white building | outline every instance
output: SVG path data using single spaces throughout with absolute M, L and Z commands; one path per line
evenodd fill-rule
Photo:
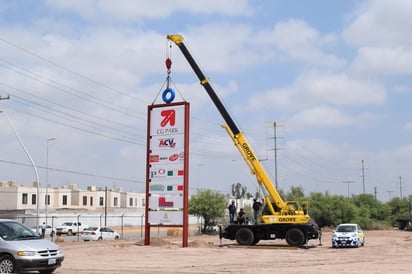
M 87 190 L 78 189 L 74 183 L 69 186 L 62 186 L 59 188 L 43 188 L 40 184 L 38 190 L 37 183 L 33 183 L 33 186 L 19 186 L 13 181 L 7 182 L 0 182 L 0 210 L 37 210 L 37 194 L 39 191 L 39 210 L 44 211 L 48 210 L 77 209 L 87 210 L 116 209 L 126 208 L 131 209 L 143 209 L 146 203 L 145 198 L 145 193 L 139 193 L 125 192 L 115 189 L 108 188 L 98 189 L 94 186 L 87 187 Z

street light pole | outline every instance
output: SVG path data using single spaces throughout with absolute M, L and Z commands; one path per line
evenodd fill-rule
M 55 138 L 47 138 L 46 151 L 46 190 L 45 207 L 45 211 L 46 227 L 48 223 L 48 205 L 49 201 L 48 188 L 48 180 L 49 162 L 49 141 L 52 141 L 57 139 Z
M 39 178 L 36 166 L 33 160 L 25 146 L 23 142 L 15 128 L 11 122 L 8 116 L 5 111 L 0 111 L 0 113 L 3 113 L 8 123 L 9 124 L 20 143 L 28 158 L 31 163 L 35 173 L 36 182 L 37 186 L 36 205 L 36 216 L 37 214 L 36 223 L 36 232 L 39 233 L 39 207 L 40 185 Z

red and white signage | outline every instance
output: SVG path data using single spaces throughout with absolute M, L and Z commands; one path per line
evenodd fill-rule
M 151 225 L 183 225 L 184 221 L 183 215 L 188 195 L 188 135 L 189 105 L 186 101 L 179 103 L 174 103 L 149 106 L 148 140 L 146 188 L 148 200 L 147 213 L 148 218 L 147 222 Z

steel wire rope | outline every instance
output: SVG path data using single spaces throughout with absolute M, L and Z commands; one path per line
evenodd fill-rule
M 52 104 L 56 105 L 73 112 L 83 114 L 91 117 L 98 120 L 99 122 L 91 121 L 87 119 L 80 117 L 75 117 L 81 121 L 85 121 L 92 124 L 94 123 L 103 127 L 106 127 L 113 130 L 117 131 L 121 131 L 132 136 L 136 136 L 136 134 L 125 130 L 120 128 L 121 127 L 115 128 L 112 126 L 100 124 L 100 120 L 101 121 L 108 122 L 117 126 L 119 125 L 124 127 L 128 127 L 130 129 L 138 130 L 138 128 L 133 127 L 113 121 L 109 119 L 104 119 L 104 120 L 100 117 L 93 115 L 88 114 L 84 112 L 65 106 L 59 103 L 51 102 L 51 101 L 29 93 L 22 90 L 0 82 L 0 85 L 2 85 L 27 95 Z M 27 99 L 13 93 L 9 93 L 13 96 L 11 97 L 17 98 L 24 101 L 29 102 L 33 105 L 39 106 L 50 111 L 54 111 L 60 113 L 69 117 L 68 119 L 72 120 L 72 114 L 68 113 L 64 111 L 51 108 L 46 105 Z
M 70 128 L 79 130 L 87 133 L 92 134 L 111 139 L 128 143 L 138 145 L 146 145 L 146 143 L 139 143 L 135 141 L 129 140 L 114 136 L 109 136 L 109 135 L 93 131 L 79 127 L 74 126 L 69 124 L 58 121 L 53 120 L 49 118 L 44 117 L 31 113 L 30 115 L 56 124 L 65 126 Z M 26 115 L 26 113 L 25 112 L 15 108 L 9 106 L 5 107 L 3 105 L 3 108 L 8 109 L 12 109 L 15 111 Z
M 63 84 L 62 84 L 58 82 L 42 76 L 38 74 L 30 72 L 31 71 L 24 69 L 16 67 L 18 68 L 18 69 L 26 71 L 36 76 L 58 84 L 68 87 L 67 85 Z M 218 124 L 217 123 L 195 117 L 192 118 L 197 119 L 198 119 L 208 123 L 214 124 Z M 12 68 L 9 69 L 12 70 L 22 75 L 26 76 L 28 75 L 21 72 L 16 69 Z M 7 64 L 12 66 L 16 66 L 15 65 L 0 58 L 0 61 L 2 61 Z M 28 76 L 35 80 L 40 81 L 40 80 L 30 75 Z M 64 105 L 54 102 L 51 103 L 56 104 L 62 106 Z M 184 98 L 181 92 L 179 91 L 178 91 L 182 98 Z M 134 116 L 140 119 L 144 119 L 137 116 Z M 173 81 L 173 84 L 176 88 L 176 85 Z M 44 99 L 42 99 L 50 102 L 52 102 L 51 101 Z M 7 68 L 7 67 L 3 65 L 3 67 Z M 45 83 L 41 81 L 42 83 L 46 84 L 48 83 Z M 14 88 L 12 87 L 8 86 L 11 88 Z M 65 107 L 69 109 L 71 108 Z M 103 120 L 107 120 L 106 118 Z M 56 89 L 56 86 L 52 86 L 55 87 Z M 86 96 L 88 96 L 87 93 Z M 207 130 L 210 131 L 210 129 Z M 83 113 L 85 112 L 80 112 Z
M 147 103 L 145 101 L 135 97 L 127 93 L 117 89 L 115 89 L 105 84 L 99 82 L 89 77 L 80 74 L 59 64 L 39 55 L 28 50 L 24 48 L 1 37 L 0 36 L 0 41 L 1 41 L 14 47 L 28 54 L 36 57 L 50 64 L 62 69 L 75 75 L 83 79 L 85 79 L 91 82 L 106 88 L 113 91 L 120 92 L 120 93 L 138 100 L 142 102 Z M 10 63 L 8 62 L 6 61 L 6 63 Z M 209 122 L 212 123 L 214 122 Z
M 66 67 L 37 54 L 22 47 L 1 37 L 0 36 L 0 41 L 18 49 L 45 62 L 57 67 L 78 77 L 86 80 L 112 91 L 117 92 L 134 99 L 142 102 L 147 104 L 149 103 L 141 99 L 131 95 L 128 93 L 112 87 L 103 83 L 86 76 L 85 76 L 70 69 Z
M 342 181 L 343 180 L 334 180 L 329 178 L 324 179 L 313 175 L 311 174 L 312 172 L 304 166 L 303 166 L 298 162 L 292 158 L 291 158 L 286 154 L 285 153 L 285 158 L 298 165 L 299 167 L 304 169 L 305 170 L 310 172 L 308 173 L 306 173 L 302 171 L 296 170 L 298 169 L 293 169 L 286 167 L 284 168 L 286 169 L 293 170 L 295 174 L 300 174 L 301 176 L 316 182 L 323 183 L 331 184 L 335 184 Z
M 79 97 L 87 101 L 92 102 L 98 105 L 103 106 L 117 112 L 143 120 L 144 118 L 134 115 L 124 111 L 120 108 L 113 107 L 113 102 L 107 102 L 89 94 L 74 88 L 70 87 L 66 85 L 36 74 L 31 72 L 27 73 L 19 71 L 13 70 L 20 74 L 39 82 L 43 84 L 54 88 L 64 93 L 69 94 L 77 98 Z M 7 68 L 6 66 L 0 64 L 0 66 Z M 45 81 L 39 78 L 43 78 L 47 81 Z
M 114 128 L 103 125 L 100 125 L 102 127 L 98 127 L 99 123 L 91 122 L 83 119 L 81 120 L 77 120 L 70 117 L 70 114 L 67 114 L 61 111 L 55 110 L 50 110 L 47 106 L 43 106 L 39 104 L 35 104 L 31 106 L 40 111 L 53 114 L 65 120 L 84 125 L 84 126 L 92 128 L 111 134 L 118 135 L 120 139 L 121 138 L 128 139 L 135 139 L 136 135 L 126 132 L 129 136 L 125 135 L 117 134 L 118 130 Z M 24 102 L 26 102 L 33 103 L 29 100 L 20 98 L 17 96 L 13 96 Z M 28 105 L 26 106 L 30 106 L 30 105 L 26 103 L 22 103 Z M 60 122 L 56 120 L 55 120 L 58 124 Z M 22 112 L 24 111 L 19 111 Z
M 136 183 L 143 184 L 147 183 L 145 181 L 135 180 L 117 177 L 113 177 L 104 175 L 100 175 L 96 174 L 83 172 L 79 171 L 75 171 L 57 168 L 51 168 L 49 167 L 48 169 L 53 171 L 72 174 L 101 178 L 111 180 L 123 181 L 127 182 L 131 182 Z M 13 161 L 0 159 L 0 162 L 8 164 L 18 165 L 22 166 L 31 167 L 31 165 L 29 164 Z M 42 166 L 38 166 L 38 168 L 42 169 L 46 169 L 48 168 Z

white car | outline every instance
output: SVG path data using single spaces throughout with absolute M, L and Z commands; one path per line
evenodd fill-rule
M 92 226 L 84 230 L 82 236 L 81 234 L 81 239 L 84 241 L 89 241 L 108 240 L 116 240 L 120 239 L 120 235 L 115 231 L 109 227 L 94 227 Z
M 364 246 L 365 242 L 365 236 L 361 228 L 358 224 L 352 223 L 344 223 L 346 224 L 341 224 L 336 227 L 336 230 L 333 231 L 332 240 L 332 247 L 355 247 Z
M 49 225 L 48 224 L 45 231 L 45 235 L 54 236 L 54 232 L 52 227 Z M 32 231 L 37 233 L 37 230 L 35 226 L 31 228 Z M 41 225 L 39 225 L 38 234 L 42 235 L 41 234 Z
M 14 220 L 0 219 L 0 273 L 24 273 L 36 271 L 43 273 L 53 273 L 57 268 L 61 266 L 65 256 L 59 246 L 49 240 L 44 239 L 34 232 L 28 227 Z

